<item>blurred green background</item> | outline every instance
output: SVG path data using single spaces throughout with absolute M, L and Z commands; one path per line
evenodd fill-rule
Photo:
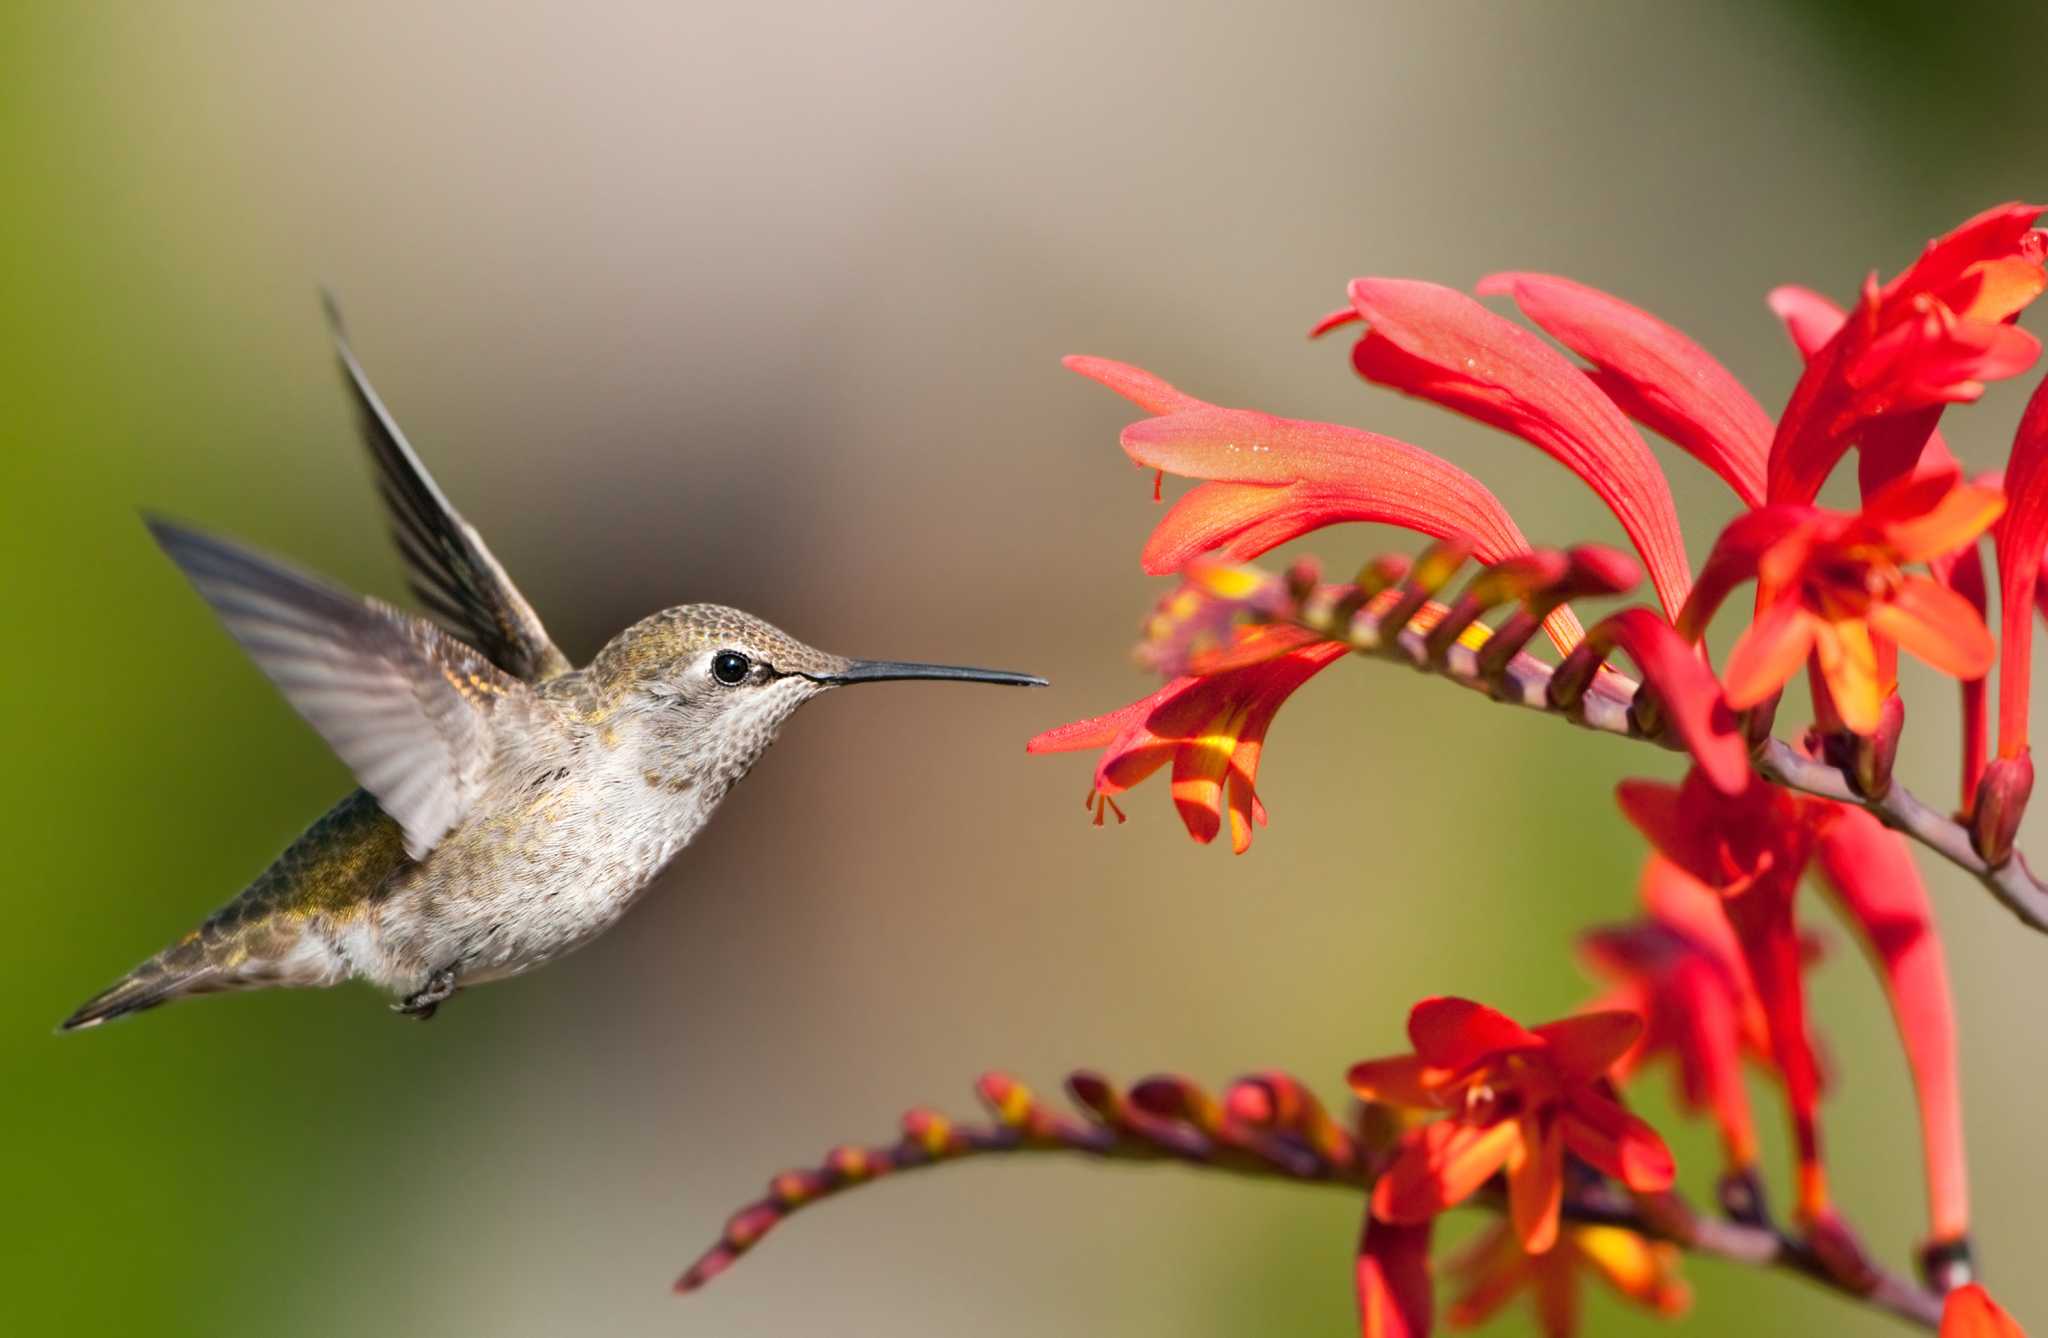
M 1228 1076 L 1283 1065 L 1336 1093 L 1349 1060 L 1393 1048 L 1414 997 L 1467 991 L 1534 1020 L 1573 1006 L 1588 989 L 1568 953 L 1578 925 L 1627 913 L 1642 847 L 1612 810 L 1613 781 L 1675 764 L 1370 665 L 1328 674 L 1280 717 L 1262 781 L 1274 824 L 1242 860 L 1186 841 L 1158 785 L 1131 797 L 1128 827 L 1087 827 L 1085 760 L 1023 758 L 1029 733 L 1140 693 L 1124 650 L 1156 589 L 1134 561 L 1155 509 L 1113 443 L 1128 410 L 1056 365 L 1066 351 L 1126 357 L 1217 401 L 1364 424 L 1441 450 L 1487 480 L 1540 542 L 1615 536 L 1595 502 L 1535 451 L 1355 382 L 1341 349 L 1301 338 L 1355 272 L 1466 282 L 1499 267 L 1555 269 L 1615 289 L 1688 328 L 1775 405 L 1796 370 L 1761 296 L 1786 280 L 1844 293 L 1979 206 L 2044 192 L 2029 10 L 1741 5 L 864 5 L 777 5 L 20 5 L 0 11 L 0 348 L 6 526 L 7 950 L 0 995 L 7 1212 L 0 1214 L 0 1331 L 25 1334 L 358 1335 L 394 1333 L 1346 1334 L 1355 1207 L 1329 1192 L 1047 1162 L 963 1166 L 878 1187 L 806 1214 L 701 1298 L 672 1300 L 667 1282 L 771 1172 L 844 1139 L 882 1139 L 914 1101 L 969 1111 L 972 1076 L 1001 1065 L 1050 1090 L 1069 1066 Z M 1037 695 L 897 686 L 816 704 L 623 928 L 543 973 L 468 995 L 427 1028 L 395 1020 L 364 990 L 202 1000 L 78 1038 L 50 1034 L 66 1010 L 232 894 L 349 782 L 149 544 L 134 514 L 145 505 L 239 536 L 386 597 L 401 591 L 317 315 L 316 284 L 342 295 L 361 355 L 434 469 L 577 658 L 644 611 L 689 599 L 736 603 L 843 652 L 1019 665 L 1055 679 Z M 2048 1316 L 2038 1270 L 2041 953 L 1972 884 L 1930 869 L 1957 966 L 1983 1254 L 1995 1286 L 2022 1318 Z M 1848 1211 L 1896 1259 L 1922 1216 L 1910 1099 L 1879 994 L 1846 948 L 1820 974 L 1818 1007 L 1841 1083 L 1828 1129 Z M 1887 1325 L 1796 1283 L 1699 1264 L 1693 1332 L 1877 1333 Z M 1906 773 L 1927 794 L 1951 788 L 1953 695 L 1915 677 Z M 2023 386 L 1949 422 L 1972 465 L 1999 464 Z M 1717 483 L 1673 457 L 1696 560 L 1730 509 Z M 1312 542 L 1336 565 L 1406 541 L 1352 529 Z M 1692 1129 L 1677 1140 L 1697 1189 L 1713 1158 Z M 1657 1327 L 1598 1299 L 1600 1332 Z

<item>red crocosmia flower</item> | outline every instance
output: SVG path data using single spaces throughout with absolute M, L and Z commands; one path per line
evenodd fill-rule
M 1126 427 L 1120 442 L 1132 461 L 1161 472 L 1205 481 L 1176 501 L 1148 539 L 1140 563 L 1152 575 L 1178 572 L 1193 558 L 1212 551 L 1245 561 L 1315 529 L 1347 522 L 1389 523 L 1435 538 L 1468 538 L 1479 561 L 1491 563 L 1529 551 L 1529 544 L 1503 505 L 1477 479 L 1419 447 L 1361 429 L 1218 407 L 1185 394 L 1149 372 L 1107 359 L 1070 355 L 1063 365 L 1116 391 L 1155 416 Z M 1545 625 L 1562 651 L 1577 643 L 1580 626 L 1568 610 L 1559 610 Z
M 1865 434 L 1859 454 L 1859 483 L 1866 499 L 1905 473 L 1961 472 L 1961 466 L 1936 430 L 1919 439 L 1914 426 L 1893 418 L 1872 424 Z M 1822 350 L 1846 321 L 1846 313 L 1829 299 L 1808 289 L 1789 285 L 1773 290 L 1768 299 L 1802 356 L 1811 358 Z M 1975 790 L 1986 763 L 1987 697 L 1984 679 L 1961 680 L 1963 754 L 1961 794 L 1963 812 L 1973 809 Z M 1974 542 L 1945 555 L 1929 560 L 1932 577 L 1968 601 L 1981 620 L 1988 611 L 1983 563 Z M 1976 481 L 1991 487 L 1997 482 L 1987 477 Z M 1879 643 L 1880 656 L 1887 654 L 1887 643 Z
M 1489 276 L 1475 287 L 1480 294 L 1507 293 L 1528 318 L 1593 365 L 1586 375 L 1628 415 L 1684 449 L 1719 475 L 1749 507 L 1763 504 L 1767 461 L 1774 426 L 1769 416 L 1732 374 L 1694 341 L 1657 318 L 1609 294 L 1564 278 L 1542 274 L 1511 272 Z
M 1936 1245 L 1962 1240 L 1969 1227 L 1969 1204 L 1957 1058 L 1956 1027 L 1945 954 L 1926 889 L 1905 839 L 1862 810 L 1838 805 L 1820 837 L 1817 849 L 1820 867 L 1847 917 L 1859 930 L 1880 970 L 1918 1097 L 1932 1237 Z
M 1459 291 L 1412 279 L 1360 278 L 1349 284 L 1350 310 L 1335 313 L 1317 326 L 1316 334 L 1361 318 L 1370 327 L 1352 348 L 1353 365 L 1364 378 L 1431 401 L 1527 440 L 1566 465 L 1607 502 L 1641 555 L 1668 615 L 1681 606 L 1692 581 L 1669 485 L 1647 445 L 1614 401 L 1550 345 Z
M 1434 1291 L 1430 1251 L 1434 1220 L 1411 1225 L 1387 1223 L 1368 1212 L 1363 1226 L 1355 1277 L 1362 1338 L 1428 1338 L 1434 1322 Z
M 1348 1075 L 1354 1091 L 1364 1100 L 1451 1113 L 1404 1135 L 1397 1156 L 1373 1188 L 1372 1215 L 1393 1224 L 1419 1224 L 1467 1198 L 1498 1172 L 1506 1172 L 1511 1222 L 1524 1248 L 1533 1253 L 1548 1251 L 1557 1239 L 1566 1150 L 1641 1193 L 1662 1192 L 1673 1182 L 1673 1162 L 1661 1137 L 1618 1103 L 1606 1074 L 1641 1034 L 1642 1019 L 1627 1013 L 1586 1014 L 1531 1029 L 1468 999 L 1427 998 L 1412 1010 L 1407 1028 L 1416 1053 L 1361 1062 Z
M 2025 1338 L 2024 1329 L 1994 1301 L 1980 1284 L 1970 1283 L 1951 1289 L 1945 1300 L 1938 1338 Z
M 1239 644 L 1275 636 L 1298 643 L 1282 653 L 1209 676 L 1175 678 L 1146 698 L 1109 714 L 1048 730 L 1029 741 L 1027 752 L 1042 753 L 1103 748 L 1089 800 L 1099 825 L 1105 809 L 1116 812 L 1113 796 L 1132 788 L 1171 761 L 1173 799 L 1190 834 L 1199 842 L 1211 842 L 1220 830 L 1226 798 L 1233 849 L 1242 854 L 1251 844 L 1253 824 L 1264 825 L 1267 817 L 1254 789 L 1263 741 L 1274 715 L 1296 689 L 1347 652 L 1341 642 L 1298 644 L 1299 630 L 1281 626 L 1258 626 L 1238 629 Z
M 1625 815 L 1667 859 L 1720 895 L 1768 1025 L 1773 1060 L 1784 1083 L 1800 1165 L 1799 1204 L 1802 1216 L 1817 1223 L 1829 1213 L 1829 1198 L 1821 1156 L 1818 1117 L 1821 1075 L 1807 1028 L 1802 968 L 1806 954 L 1794 921 L 1794 896 L 1835 806 L 1767 785 L 1752 785 L 1735 796 L 1722 793 L 1695 767 L 1680 786 L 1637 780 L 1623 782 L 1616 794 Z
M 1867 498 L 1904 473 L 1962 470 L 1939 431 L 1901 417 L 1881 418 L 1867 425 L 1860 440 L 1858 473 L 1861 493 Z M 1826 296 L 1797 285 L 1782 285 L 1766 295 L 1768 304 L 1784 323 L 1789 337 L 1809 365 L 1828 345 L 1847 320 L 1848 313 Z
M 1771 452 L 1767 498 L 1772 502 L 1809 503 L 1841 456 L 1876 420 L 1914 416 L 1905 433 L 1924 442 L 1943 404 L 1977 399 L 1986 382 L 2018 375 L 2036 360 L 2040 342 L 2010 323 L 2048 284 L 2043 265 L 2048 246 L 2033 225 L 2043 210 L 2037 206 L 2010 203 L 1987 211 L 1931 243 L 1912 267 L 1881 288 L 1872 275 L 1846 323 L 1810 361 L 1778 424 Z
M 1676 622 L 1682 635 L 1697 640 L 1725 597 L 1743 580 L 1757 579 L 1758 615 L 1733 648 L 1722 676 L 1728 704 L 1737 710 L 1756 705 L 1775 694 L 1814 654 L 1843 725 L 1861 735 L 1874 731 L 1892 684 L 1882 671 L 1874 637 L 1896 644 L 1959 679 L 1981 678 L 1989 671 L 1997 651 L 1981 617 L 1965 598 L 1929 577 L 1904 574 L 1900 565 L 1941 557 L 1971 543 L 2000 516 L 2005 498 L 1997 490 L 1964 484 L 1950 471 L 1900 479 L 1869 499 L 1861 513 L 1834 512 L 1811 506 L 1773 505 L 1741 515 L 1724 530 L 1701 573 L 1700 584 Z
M 1642 1039 L 1615 1067 L 1616 1081 L 1625 1081 L 1642 1066 L 1661 1055 L 1670 1055 L 1683 1107 L 1713 1113 L 1730 1170 L 1748 1170 L 1756 1164 L 1757 1142 L 1743 1070 L 1744 1056 L 1768 1057 L 1769 1031 L 1737 942 L 1716 894 L 1663 856 L 1652 856 L 1644 871 L 1641 891 L 1648 917 L 1635 923 L 1590 931 L 1581 946 L 1594 968 L 1616 982 L 1614 988 L 1590 1005 L 1590 1010 L 1632 1010 L 1646 1019 Z
M 1636 1232 L 1616 1226 L 1572 1223 L 1564 1225 L 1556 1248 L 1542 1254 L 1529 1255 L 1507 1225 L 1496 1223 L 1482 1232 L 1446 1266 L 1459 1288 L 1445 1318 L 1453 1329 L 1482 1325 L 1520 1292 L 1529 1293 L 1541 1332 L 1548 1338 L 1573 1338 L 1579 1328 L 1582 1283 L 1589 1273 L 1630 1301 L 1664 1317 L 1683 1314 L 1690 1305 L 1691 1291 L 1678 1276 L 1680 1253 L 1671 1243 L 1649 1241 Z

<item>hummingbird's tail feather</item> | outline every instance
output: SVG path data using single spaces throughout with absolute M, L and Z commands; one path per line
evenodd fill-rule
M 158 1006 L 175 998 L 222 988 L 212 970 L 183 973 L 161 967 L 159 957 L 152 960 L 85 1002 L 60 1024 L 59 1031 L 69 1032 L 94 1027 L 111 1020 Z
M 197 930 L 171 945 L 80 1006 L 58 1029 L 63 1032 L 82 1030 L 187 996 L 287 986 L 334 984 L 343 974 L 326 948 L 305 936 L 268 933 L 264 925 L 248 928 L 231 914 L 245 904 L 239 901 Z

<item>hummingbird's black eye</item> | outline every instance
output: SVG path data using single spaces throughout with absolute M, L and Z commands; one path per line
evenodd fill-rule
M 745 680 L 751 668 L 751 662 L 747 656 L 736 651 L 726 650 L 715 655 L 711 663 L 711 673 L 718 682 L 730 686 L 736 686 Z

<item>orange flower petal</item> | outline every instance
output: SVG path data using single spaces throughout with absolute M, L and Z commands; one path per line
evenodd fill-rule
M 1632 1230 L 1606 1225 L 1585 1225 L 1572 1228 L 1569 1245 L 1614 1289 L 1630 1299 L 1667 1315 L 1681 1312 L 1689 1301 L 1689 1292 L 1675 1276 L 1679 1256 L 1676 1248 L 1662 1242 L 1651 1242 Z
M 1205 844 L 1213 840 L 1220 829 L 1222 785 L 1236 742 L 1237 730 L 1244 718 L 1244 706 L 1232 704 L 1224 706 L 1191 738 L 1182 739 L 1175 751 L 1170 794 L 1192 838 Z
M 1417 1224 L 1468 1198 L 1498 1172 L 1521 1139 L 1516 1123 L 1507 1120 L 1487 1128 L 1479 1128 L 1448 1118 L 1409 1133 L 1396 1160 L 1375 1185 L 1372 1200 L 1373 1215 L 1393 1223 Z
M 1867 616 L 1871 629 L 1941 671 L 1963 680 L 1981 679 L 1989 672 L 1997 656 L 1996 644 L 1975 607 L 1965 597 L 1927 577 L 1909 576 L 1889 599 L 1872 605 Z
M 1938 1338 L 2025 1338 L 2024 1332 L 2015 1320 L 1994 1301 L 1980 1284 L 1970 1283 L 1952 1290 L 1947 1296 Z
M 1519 1143 L 1510 1153 L 1507 1164 L 1510 1217 L 1516 1233 L 1526 1251 L 1532 1255 L 1546 1253 L 1556 1244 L 1563 1184 L 1563 1144 L 1557 1118 L 1525 1117 L 1518 1121 Z
M 1728 705 L 1738 711 L 1754 706 L 1775 694 L 1800 668 L 1813 648 L 1818 621 L 1794 599 L 1781 599 L 1763 610 L 1733 646 L 1722 679 Z
M 1942 556 L 1968 545 L 1984 534 L 2006 509 L 2006 499 L 2002 490 L 1963 484 L 1952 488 L 1937 502 L 1920 514 L 1884 525 L 1882 534 L 1899 562 L 1919 562 Z
M 1957 315 L 1962 319 L 1989 322 L 2004 321 L 2026 307 L 2048 287 L 2048 279 L 2039 263 L 2019 256 L 2010 256 L 1982 262 L 1966 271 L 1965 282 L 1974 286 L 1974 292 L 1950 294 Z
M 1414 1108 L 1428 1108 L 1438 1105 L 1437 1082 L 1448 1076 L 1441 1070 L 1431 1070 L 1415 1055 L 1402 1055 L 1358 1062 L 1348 1072 L 1348 1083 L 1360 1099 Z
M 1885 690 L 1879 675 L 1878 659 L 1867 622 L 1859 619 L 1822 620 L 1812 619 L 1814 649 L 1838 714 L 1846 728 L 1865 736 L 1875 731 L 1880 722 Z

